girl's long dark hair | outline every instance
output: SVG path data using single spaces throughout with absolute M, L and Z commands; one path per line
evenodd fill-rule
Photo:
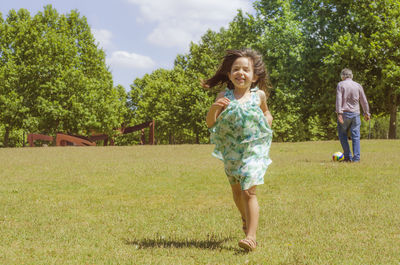
M 254 70 L 254 74 L 258 77 L 257 81 L 251 84 L 251 89 L 257 86 L 268 94 L 271 87 L 267 71 L 263 62 L 261 55 L 255 51 L 251 49 L 245 48 L 246 49 L 234 50 L 227 50 L 222 62 L 220 66 L 214 75 L 210 78 L 202 82 L 203 87 L 208 88 L 212 88 L 216 86 L 222 86 L 224 83 L 229 89 L 233 90 L 235 85 L 229 80 L 228 73 L 230 73 L 233 64 L 236 59 L 240 57 L 246 57 L 252 60 Z

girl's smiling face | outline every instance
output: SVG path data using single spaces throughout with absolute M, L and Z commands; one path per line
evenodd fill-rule
M 252 83 L 257 81 L 257 77 L 254 73 L 253 65 L 253 61 L 250 58 L 246 57 L 240 57 L 236 59 L 232 65 L 230 73 L 228 73 L 228 76 L 231 82 L 232 82 L 236 89 L 248 89 L 250 88 Z

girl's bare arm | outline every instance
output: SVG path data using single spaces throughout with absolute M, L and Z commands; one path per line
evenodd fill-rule
M 230 102 L 228 98 L 224 97 L 225 93 L 224 90 L 223 92 L 219 93 L 215 101 L 210 108 L 207 114 L 206 121 L 208 128 L 211 128 L 215 123 L 217 118 L 226 106 L 228 106 Z
M 260 97 L 260 107 L 263 112 L 264 116 L 265 116 L 270 127 L 272 127 L 272 124 L 273 118 L 268 108 L 267 104 L 267 100 L 265 92 L 261 90 L 258 90 L 257 92 Z

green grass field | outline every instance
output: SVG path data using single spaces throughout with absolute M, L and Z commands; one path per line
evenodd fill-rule
M 64 147 L 0 149 L 0 264 L 400 264 L 400 141 L 379 140 L 362 140 L 362 162 L 357 164 L 331 162 L 331 153 L 341 150 L 339 142 L 272 143 L 271 156 L 273 161 L 265 178 L 265 184 L 258 187 L 258 198 L 260 205 L 260 222 L 258 232 L 259 249 L 252 253 L 246 253 L 237 248 L 237 242 L 243 237 L 240 217 L 234 205 L 229 185 L 224 174 L 222 163 L 210 155 L 213 145 L 104 147 Z

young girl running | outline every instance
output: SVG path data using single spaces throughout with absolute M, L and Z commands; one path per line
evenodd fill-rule
M 213 155 L 224 162 L 225 172 L 231 185 L 234 201 L 241 215 L 243 223 L 243 230 L 246 237 L 238 242 L 240 248 L 251 251 L 256 248 L 256 233 L 259 216 L 259 208 L 256 196 L 256 186 L 264 183 L 264 175 L 270 162 L 269 153 L 272 137 L 272 117 L 267 105 L 267 96 L 263 90 L 266 90 L 269 82 L 264 64 L 260 55 L 251 49 L 244 49 L 240 50 L 228 50 L 219 69 L 211 78 L 203 82 L 203 86 L 207 88 L 223 85 L 227 86 L 226 90 L 219 93 L 207 114 L 206 121 L 211 133 L 211 142 L 216 145 Z

